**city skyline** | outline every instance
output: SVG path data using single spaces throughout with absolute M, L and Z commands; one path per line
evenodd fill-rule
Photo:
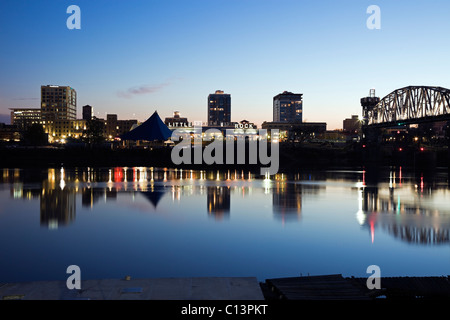
M 92 105 L 96 116 L 106 119 L 106 114 L 118 114 L 120 118 L 144 121 L 156 110 L 164 118 L 178 111 L 191 121 L 207 121 L 205 97 L 219 89 L 232 95 L 232 121 L 250 120 L 259 126 L 265 121 L 272 121 L 272 98 L 285 91 L 303 93 L 303 122 L 326 122 L 329 130 L 342 129 L 342 121 L 352 115 L 361 115 L 360 98 L 368 95 L 370 89 L 375 88 L 377 96 L 383 97 L 396 89 L 411 85 L 425 85 L 450 87 L 449 66 L 444 63 L 448 46 L 442 40 L 450 26 L 446 14 L 450 4 L 444 1 L 375 1 L 345 1 L 338 3 L 327 1 L 308 3 L 304 1 L 231 1 L 223 2 L 201 1 L 179 2 L 115 1 L 100 1 L 52 2 L 39 3 L 20 1 L 3 1 L 0 5 L 1 42 L 4 50 L 0 51 L 0 122 L 9 122 L 10 108 L 40 108 L 40 85 L 72 86 L 77 92 L 77 119 L 81 118 L 81 106 Z M 69 30 L 66 25 L 68 5 L 77 4 L 81 10 L 81 30 Z M 381 30 L 370 30 L 365 23 L 370 15 L 365 11 L 373 3 L 381 9 Z

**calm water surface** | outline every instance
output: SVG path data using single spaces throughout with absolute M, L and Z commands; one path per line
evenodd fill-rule
M 361 171 L 331 171 L 279 174 L 268 179 L 240 171 L 188 171 L 153 168 L 57 168 L 48 169 L 0 169 L 0 281 L 67 280 L 66 268 L 73 264 L 80 266 L 82 279 L 134 277 L 254 276 L 262 281 L 268 278 L 306 275 L 341 274 L 345 276 L 367 276 L 366 267 L 374 264 L 380 267 L 382 276 L 438 276 L 450 274 L 450 192 L 447 173 L 422 174 L 402 172 L 400 167 L 380 173 Z

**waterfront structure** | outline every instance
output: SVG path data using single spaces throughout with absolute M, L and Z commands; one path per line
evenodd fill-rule
M 19 130 L 27 130 L 31 125 L 36 124 L 43 124 L 41 117 L 41 108 L 10 108 L 11 112 L 11 125 L 16 125 Z
M 294 93 L 286 91 L 273 97 L 273 122 L 284 122 L 288 123 L 297 122 L 302 122 L 303 103 L 302 98 L 303 94 Z
M 165 141 L 172 136 L 172 132 L 162 121 L 159 116 L 156 110 L 146 121 L 132 130 L 120 136 L 120 140 L 143 141 Z
M 214 94 L 209 94 L 207 103 L 208 109 L 207 111 L 208 115 L 208 126 L 228 126 L 231 122 L 231 95 L 225 93 L 221 90 L 216 90 Z
M 93 117 L 93 107 L 89 105 L 86 105 L 82 107 L 82 119 L 88 121 L 86 120 L 91 120 Z
M 236 123 L 234 124 L 236 129 L 257 129 L 257 125 L 249 121 L 244 119 L 238 123 Z
M 189 123 L 187 118 L 181 116 L 179 111 L 174 111 L 172 117 L 166 117 L 164 122 L 169 128 L 186 127 L 192 127 L 192 123 Z
M 322 133 L 326 132 L 326 128 L 327 124 L 324 122 L 297 122 L 299 123 L 291 122 L 263 122 L 261 126 L 263 130 L 264 129 L 269 130 L 278 129 L 280 141 L 295 141 L 303 139 L 306 135 L 309 136 L 315 136 Z

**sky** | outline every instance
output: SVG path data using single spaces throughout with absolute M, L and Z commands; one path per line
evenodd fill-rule
M 327 130 L 342 129 L 343 119 L 362 114 L 360 101 L 373 87 L 381 98 L 395 90 L 410 85 L 426 85 L 450 88 L 450 1 L 378 0 L 329 1 L 251 0 L 127 0 L 0 0 L 0 122 L 9 122 L 9 108 L 40 108 L 40 85 L 66 85 L 76 89 L 78 118 L 84 105 L 91 104 L 97 117 L 103 118 L 108 114 L 117 114 L 119 119 L 136 119 L 143 122 L 156 110 L 163 119 L 178 111 L 190 121 L 207 121 L 207 95 L 221 89 L 231 95 L 231 121 L 249 120 L 260 126 L 263 121 L 272 121 L 273 96 L 285 91 L 303 94 L 303 122 L 327 122 Z M 80 7 L 80 29 L 69 29 L 66 22 L 73 15 L 66 10 L 71 4 Z M 366 26 L 374 13 L 366 10 L 371 4 L 380 7 L 380 29 L 371 29 Z

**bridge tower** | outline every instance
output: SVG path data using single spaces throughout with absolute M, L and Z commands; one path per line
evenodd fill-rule
M 375 108 L 380 101 L 380 98 L 375 96 L 375 89 L 371 89 L 368 97 L 361 98 L 362 114 L 362 134 L 363 156 L 363 161 L 365 166 L 376 167 L 381 159 L 380 154 L 380 130 L 369 126 L 369 120 L 377 119 L 378 115 L 377 109 Z M 377 170 L 371 170 L 377 173 Z
M 375 96 L 375 89 L 370 89 L 369 96 L 362 98 L 361 99 L 361 103 L 363 110 L 363 126 L 368 124 L 369 118 L 371 116 L 375 118 L 376 120 L 377 116 L 377 111 L 373 108 L 380 102 L 380 98 Z

